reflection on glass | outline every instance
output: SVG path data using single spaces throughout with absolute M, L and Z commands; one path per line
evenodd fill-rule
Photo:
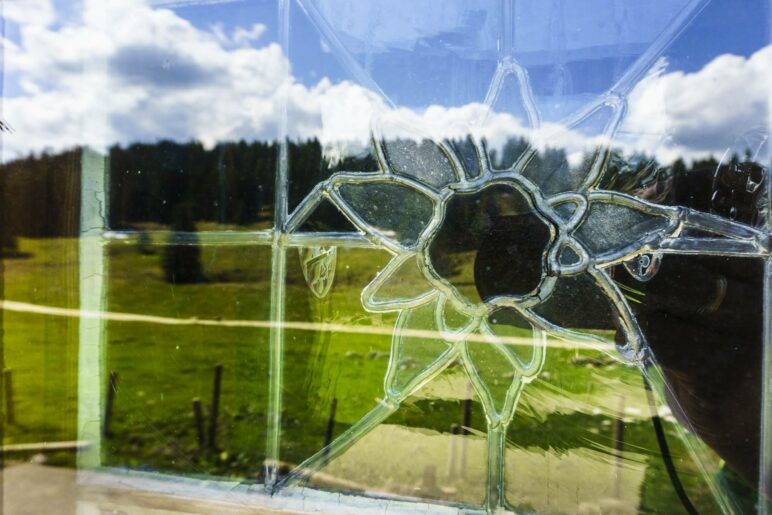
M 109 420 L 105 420 L 103 459 L 106 464 L 150 471 L 162 471 L 194 476 L 213 475 L 256 481 L 262 479 L 265 444 L 268 344 L 267 315 L 270 307 L 264 294 L 270 281 L 269 254 L 265 247 L 209 246 L 160 244 L 151 240 L 142 244 L 112 243 L 108 248 L 108 311 L 115 314 L 106 322 L 106 369 L 109 373 Z
M 119 474 L 138 492 L 164 485 L 189 512 L 191 483 L 205 511 L 218 512 L 231 495 L 262 509 L 350 511 L 352 506 L 402 510 L 454 508 L 546 513 L 753 513 L 770 486 L 768 389 L 764 290 L 770 256 L 768 106 L 772 56 L 766 3 L 714 1 L 595 2 L 481 1 L 374 2 L 303 0 L 289 2 L 138 0 L 63 2 L 37 0 L 4 4 L 2 148 L 0 171 L 4 448 L 10 503 L 51 513 L 46 496 L 24 487 L 22 469 L 46 485 L 50 474 L 89 471 L 113 487 Z M 148 498 L 113 497 L 109 509 L 130 512 Z M 79 491 L 65 506 L 104 502 Z
M 134 144 L 125 148 L 116 147 L 110 150 L 108 180 L 111 185 L 109 218 L 112 230 L 139 231 L 167 230 L 189 232 L 211 230 L 252 230 L 270 228 L 272 224 L 272 205 L 277 144 L 257 142 L 247 143 L 243 141 L 236 143 L 220 143 L 208 150 L 199 143 L 180 144 L 169 141 L 152 144 Z
M 31 457 L 40 452 L 40 442 L 72 442 L 77 440 L 77 353 L 79 329 L 77 318 L 57 316 L 55 309 L 77 310 L 79 302 L 77 285 L 78 277 L 78 239 L 66 237 L 44 239 L 32 237 L 15 236 L 8 239 L 2 251 L 3 324 L 3 445 L 8 447 L 4 459 L 10 462 Z M 61 452 L 52 452 L 41 456 L 46 462 L 56 465 L 75 466 L 75 456 L 72 448 Z M 34 452 L 13 452 L 13 446 L 32 443 Z M 49 307 L 45 312 L 35 312 L 35 306 Z

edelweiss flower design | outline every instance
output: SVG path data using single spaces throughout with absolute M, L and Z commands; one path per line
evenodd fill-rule
M 388 266 L 362 291 L 362 304 L 370 312 L 398 312 L 383 402 L 318 455 L 306 461 L 289 479 L 298 479 L 340 453 L 398 408 L 399 404 L 455 361 L 461 362 L 486 412 L 489 436 L 488 510 L 504 507 L 503 457 L 506 428 L 514 415 L 523 386 L 536 378 L 544 362 L 547 332 L 564 339 L 593 340 L 597 338 L 560 325 L 560 310 L 603 296 L 625 340 L 617 348 L 625 359 L 640 365 L 646 357 L 645 340 L 622 291 L 609 275 L 608 267 L 641 257 L 650 262 L 664 253 L 684 253 L 761 255 L 768 253 L 769 236 L 750 227 L 687 208 L 657 205 L 629 195 L 597 188 L 608 156 L 608 147 L 598 149 L 593 160 L 577 170 L 562 169 L 559 176 L 531 167 L 537 149 L 527 149 L 510 169 L 493 170 L 484 142 L 470 137 L 462 141 L 436 141 L 429 138 L 385 138 L 376 131 L 372 140 L 381 171 L 372 173 L 342 172 L 319 184 L 296 211 L 289 230 L 297 228 L 324 198 L 331 200 L 369 240 L 395 254 Z M 464 256 L 454 264 L 453 255 Z M 415 366 L 404 367 L 406 358 Z
M 667 253 L 755 256 L 769 256 L 770 236 L 763 231 L 719 217 L 678 206 L 663 206 L 623 193 L 599 188 L 611 153 L 611 141 L 627 107 L 624 94 L 608 91 L 559 124 L 566 131 L 601 122 L 601 138 L 591 158 L 574 167 L 564 161 L 549 169 L 539 157 L 547 145 L 526 147 L 510 167 L 495 169 L 480 130 L 468 130 L 469 136 L 448 140 L 421 134 L 411 127 L 386 136 L 381 122 L 373 127 L 372 142 L 379 166 L 379 172 L 342 172 L 317 185 L 290 217 L 284 230 L 295 233 L 325 198 L 334 204 L 367 239 L 395 255 L 385 269 L 362 290 L 361 301 L 369 312 L 398 312 L 382 402 L 352 427 L 278 483 L 276 487 L 301 480 L 339 455 L 389 416 L 406 399 L 456 361 L 462 364 L 485 411 L 488 428 L 488 466 L 486 508 L 489 512 L 505 508 L 503 471 L 505 436 L 523 387 L 537 377 L 545 360 L 547 333 L 562 339 L 607 343 L 602 338 L 575 330 L 582 322 L 566 322 L 564 314 L 577 306 L 603 306 L 623 337 L 617 348 L 622 358 L 641 367 L 652 357 L 626 297 L 610 276 L 610 267 L 622 263 L 636 279 L 645 280 Z M 516 80 L 532 128 L 539 122 L 525 71 L 511 55 L 501 60 L 486 100 L 490 108 L 507 80 Z M 328 290 L 330 278 L 309 283 L 317 296 Z M 332 256 L 328 249 L 316 248 L 309 256 Z M 332 272 L 334 263 L 326 263 L 323 269 Z

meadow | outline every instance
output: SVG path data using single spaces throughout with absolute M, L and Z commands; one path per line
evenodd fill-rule
M 105 385 L 110 371 L 118 373 L 109 437 L 104 440 L 102 458 L 104 465 L 198 477 L 235 479 L 258 484 L 262 479 L 266 452 L 269 379 L 269 329 L 262 327 L 229 327 L 111 320 L 105 323 Z M 550 348 L 541 377 L 526 387 L 507 438 L 508 498 L 523 510 L 566 512 L 567 507 L 596 502 L 599 495 L 619 499 L 621 512 L 675 513 L 681 507 L 665 470 L 655 436 L 639 372 L 602 352 L 565 346 Z M 339 249 L 335 281 L 329 295 L 318 300 L 305 284 L 296 249 L 287 250 L 286 321 L 341 324 L 361 329 L 356 332 L 285 329 L 283 365 L 281 459 L 289 468 L 315 453 L 324 446 L 333 400 L 336 404 L 332 436 L 338 436 L 371 409 L 381 397 L 396 315 L 367 313 L 360 304 L 360 291 L 391 258 L 383 250 Z M 340 484 L 371 491 L 474 504 L 483 496 L 485 416 L 460 366 L 451 366 L 440 378 L 409 399 L 384 425 L 323 471 Z M 165 280 L 161 264 L 164 248 L 157 238 L 144 246 L 115 240 L 106 246 L 105 311 L 191 320 L 270 320 L 271 250 L 267 245 L 201 246 L 202 282 L 174 285 Z M 77 440 L 78 317 L 4 310 L 2 322 L 5 366 L 12 370 L 15 422 L 5 426 L 4 444 Z M 77 309 L 79 305 L 78 239 L 71 238 L 19 239 L 19 254 L 3 259 L 4 300 L 47 306 Z M 706 484 L 676 435 L 674 418 L 665 416 L 665 426 L 678 471 L 700 513 L 717 512 Z M 215 449 L 199 449 L 192 399 L 200 398 L 207 416 L 211 403 L 214 366 L 224 367 Z M 74 456 L 64 453 L 48 457 L 52 464 L 74 466 Z M 615 449 L 620 417 L 624 423 L 622 452 Z M 405 369 L 421 365 L 414 360 L 404 360 Z M 438 485 L 429 485 L 433 473 Z

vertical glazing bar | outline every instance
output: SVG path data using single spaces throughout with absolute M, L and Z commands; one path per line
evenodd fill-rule
M 488 461 L 486 503 L 486 509 L 488 513 L 494 513 L 501 510 L 506 506 L 505 497 L 504 461 L 507 425 L 499 424 L 488 428 L 488 446 L 487 459 Z
M 759 507 L 758 511 L 760 515 L 769 515 L 772 510 L 770 506 L 772 502 L 772 258 L 767 257 L 765 265 L 764 282 L 764 316 L 762 377 L 761 412 L 760 430 Z M 772 170 L 772 149 L 768 140 L 766 147 L 766 156 L 759 156 L 759 160 L 764 162 L 767 168 L 766 185 L 766 231 L 772 231 L 772 179 L 769 174 Z M 772 131 L 772 89 L 769 94 L 767 103 L 768 117 L 768 131 Z M 772 17 L 768 21 L 768 31 L 772 24 Z
M 772 259 L 767 258 L 765 266 L 764 283 L 764 330 L 762 374 L 762 379 L 760 445 L 759 504 L 759 515 L 770 515 L 770 504 L 772 500 L 766 497 L 772 495 Z
M 281 323 L 284 319 L 286 256 L 284 236 L 288 210 L 288 156 L 287 139 L 288 133 L 287 100 L 286 95 L 280 100 L 282 104 L 278 135 L 279 149 L 275 179 L 274 234 L 272 249 L 271 300 L 270 319 L 275 323 L 270 326 L 270 357 L 269 370 L 270 376 L 265 477 L 266 487 L 271 489 L 278 479 L 282 415 L 283 329 Z M 289 58 L 289 0 L 278 0 L 278 28 L 280 43 L 284 51 L 285 57 Z
M 83 148 L 81 160 L 81 191 L 79 257 L 79 294 L 81 311 L 102 311 L 105 298 L 105 265 L 102 235 L 105 225 L 106 208 L 105 199 L 107 157 L 88 148 Z M 104 323 L 101 318 L 81 317 L 79 325 L 78 374 L 78 418 L 77 422 L 78 440 L 92 442 L 90 446 L 79 449 L 77 457 L 78 469 L 91 468 L 101 465 L 101 444 L 103 381 L 103 357 Z
M 274 230 L 280 233 L 284 233 L 288 212 L 288 108 L 288 97 L 286 88 L 279 99 L 281 103 L 277 139 L 279 143 L 279 151 L 275 182 Z M 278 37 L 285 57 L 289 62 L 289 22 L 290 0 L 278 0 Z M 291 74 L 289 66 L 286 73 Z
M 266 487 L 271 488 L 278 479 L 278 463 L 280 459 L 280 446 L 282 415 L 283 336 L 283 329 L 281 324 L 272 324 L 270 332 L 270 357 L 269 370 L 270 376 L 268 414 L 268 425 L 266 457 Z M 284 281 L 286 267 L 285 250 L 281 245 L 275 244 L 272 248 L 272 283 L 270 319 L 276 321 L 283 321 L 285 296 Z
M 514 4 L 513 0 L 502 0 L 502 36 L 500 52 L 501 56 L 512 56 L 514 52 L 514 33 L 515 17 Z
M 108 160 L 102 149 L 108 148 L 106 142 L 99 139 L 107 135 L 109 122 L 105 111 L 97 109 L 86 113 L 81 121 L 83 134 L 90 136 L 84 142 L 81 158 L 79 266 L 79 302 L 81 311 L 101 311 L 105 308 L 106 296 L 106 265 L 103 234 L 107 226 L 107 172 Z M 104 358 L 105 324 L 100 318 L 81 317 L 79 323 L 78 372 L 78 404 L 77 425 L 78 439 L 91 442 L 90 446 L 78 451 L 77 460 L 78 470 L 100 466 L 102 453 L 102 410 L 105 388 Z M 83 63 L 83 73 L 92 72 L 93 76 L 100 77 L 95 90 L 100 97 L 95 105 L 110 105 L 107 64 L 106 59 Z M 108 2 L 89 1 L 82 4 L 82 15 L 106 32 L 110 26 L 110 6 Z

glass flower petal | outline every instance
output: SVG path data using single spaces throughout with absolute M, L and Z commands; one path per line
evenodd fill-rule
M 583 244 L 597 262 L 609 261 L 633 253 L 650 242 L 660 237 L 678 224 L 668 212 L 655 213 L 654 210 L 647 210 L 648 205 L 628 197 L 621 199 L 613 198 L 607 195 L 590 195 L 588 211 L 584 219 L 574 231 L 574 235 L 579 242 Z
M 591 106 L 576 115 L 573 119 L 564 121 L 562 127 L 549 134 L 538 146 L 538 152 L 534 153 L 522 166 L 521 173 L 530 180 L 537 184 L 545 196 L 572 191 L 583 191 L 597 183 L 602 173 L 608 151 L 608 139 L 615 129 L 621 112 L 620 106 L 606 101 Z M 564 139 L 567 143 L 580 135 L 588 144 L 579 160 L 570 159 L 564 148 L 571 148 L 568 144 L 560 144 Z
M 614 329 L 614 322 L 615 315 L 611 305 L 603 292 L 589 274 L 584 273 L 569 277 L 559 277 L 551 294 L 544 302 L 531 309 L 538 315 L 555 325 L 575 330 L 598 329 Z
M 402 399 L 414 392 L 426 381 L 434 377 L 453 361 L 456 355 L 453 345 L 443 340 L 435 322 L 435 303 L 428 303 L 414 309 L 402 311 L 395 327 L 389 366 L 385 383 L 387 392 L 392 397 Z
M 405 120 L 400 113 L 387 113 L 378 119 L 373 128 L 373 136 L 376 153 L 383 171 L 408 177 L 416 180 L 428 187 L 439 190 L 463 178 L 462 164 L 452 146 L 449 142 L 433 138 L 429 129 L 416 120 Z
M 414 178 L 429 186 L 440 189 L 458 180 L 458 173 L 450 158 L 451 152 L 442 148 L 439 144 L 428 138 L 416 137 L 391 136 L 380 140 L 380 147 L 388 168 L 392 172 Z
M 479 152 L 478 148 L 470 135 L 465 138 L 453 139 L 450 143 L 451 147 L 459 157 L 465 172 L 467 178 L 475 178 L 482 174 L 481 161 L 482 157 Z
M 367 310 L 374 312 L 384 312 L 415 307 L 429 301 L 436 293 L 433 287 L 423 275 L 419 269 L 416 254 L 404 254 L 394 258 L 362 292 L 362 301 Z
M 359 228 L 372 235 L 382 238 L 406 248 L 414 248 L 421 235 L 431 222 L 434 212 L 434 202 L 430 197 L 417 189 L 400 183 L 384 179 L 379 181 L 369 180 L 345 182 L 338 186 L 338 193 L 343 204 L 341 207 L 353 218 L 352 220 Z
M 489 321 L 496 318 L 496 322 L 491 324 L 497 328 L 492 331 L 490 323 L 482 326 L 479 339 L 476 334 L 466 342 L 464 354 L 464 362 L 476 391 L 487 411 L 496 414 L 504 419 L 509 419 L 514 411 L 523 385 L 533 379 L 541 368 L 544 355 L 543 346 L 534 339 L 534 331 L 529 323 L 513 310 L 499 310 L 499 314 L 493 314 Z

